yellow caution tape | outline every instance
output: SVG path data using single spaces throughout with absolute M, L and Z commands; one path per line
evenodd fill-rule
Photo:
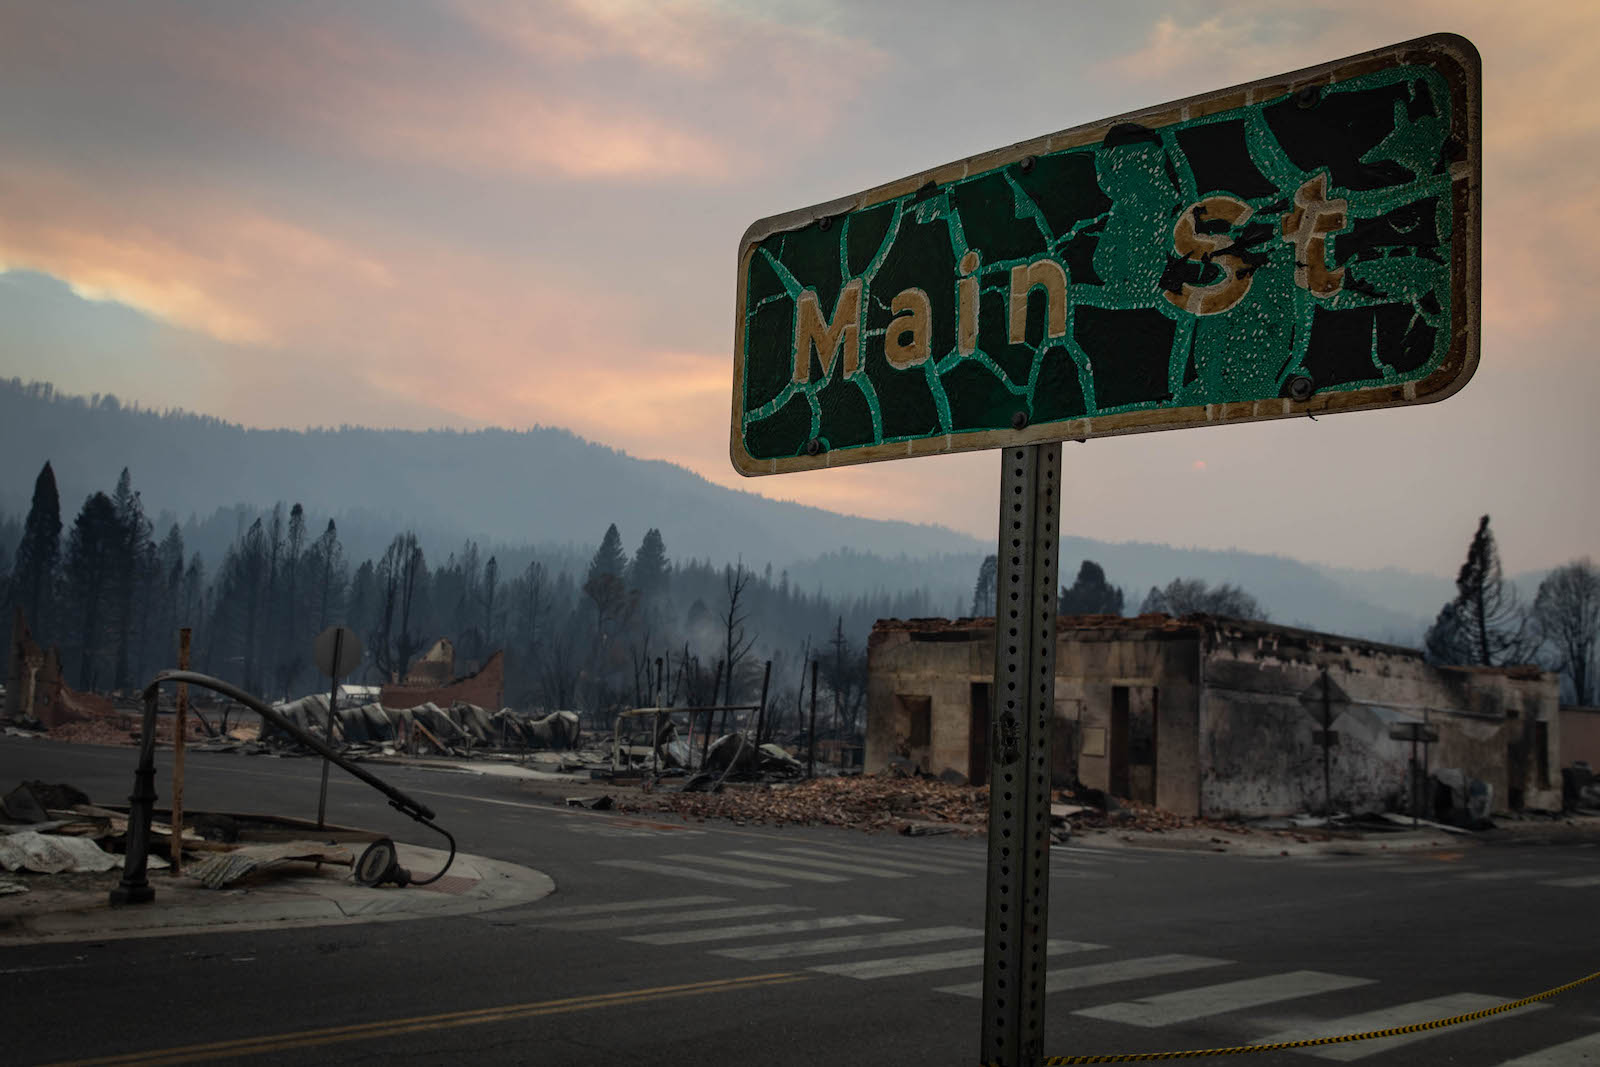
M 1196 1050 L 1099 1055 L 1072 1055 L 1047 1057 L 1040 1062 L 1049 1067 L 1079 1064 L 1142 1062 L 1248 1054 L 1370 1040 L 1433 1030 L 1473 1021 L 1521 1008 L 1556 996 L 1600 977 L 1599 970 L 1579 979 L 1516 1001 L 1455 1016 L 1373 1031 L 1291 1041 Z

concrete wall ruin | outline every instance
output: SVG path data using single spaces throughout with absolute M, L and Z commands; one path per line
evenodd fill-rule
M 1424 754 L 1428 768 L 1453 767 L 1492 786 L 1494 806 L 1559 810 L 1559 783 L 1549 774 L 1559 735 L 1556 678 L 1532 669 L 1437 668 L 1427 664 L 1416 650 L 1259 623 L 1211 618 L 1207 626 L 1200 719 L 1201 808 L 1212 815 L 1322 811 L 1330 798 L 1334 811 L 1409 810 L 1411 744 L 1389 737 L 1392 724 L 1424 721 L 1438 729 L 1440 740 Z M 1332 733 L 1331 745 L 1322 744 L 1324 729 Z
M 1433 668 L 1414 650 L 1266 624 L 1211 618 L 1077 616 L 1060 620 L 1051 775 L 1186 815 L 1263 815 L 1322 810 L 1329 799 L 1336 811 L 1409 810 L 1411 745 L 1389 737 L 1393 724 L 1425 721 L 1441 734 L 1426 756 L 1429 768 L 1453 767 L 1492 786 L 1495 807 L 1559 808 L 1557 686 L 1555 677 L 1532 669 Z M 865 770 L 882 770 L 898 755 L 930 775 L 953 769 L 982 784 L 987 773 L 989 692 L 994 677 L 992 620 L 880 620 L 870 638 Z

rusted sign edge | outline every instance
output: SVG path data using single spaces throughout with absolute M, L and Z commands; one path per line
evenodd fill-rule
M 1480 354 L 1482 143 L 1481 59 L 1470 39 L 1440 32 L 1330 62 L 1130 112 L 1031 139 L 926 170 L 852 195 L 755 221 L 740 238 L 737 265 L 730 455 L 733 468 L 746 477 L 1061 440 L 1073 440 L 1431 403 L 1447 398 L 1462 389 L 1476 371 Z M 859 211 L 913 192 L 929 183 L 943 185 L 1014 163 L 1020 159 L 1101 142 L 1115 125 L 1134 122 L 1156 129 L 1382 69 L 1425 62 L 1435 69 L 1450 87 L 1452 131 L 1465 147 L 1465 157 L 1452 165 L 1450 173 L 1453 193 L 1451 346 L 1436 372 L 1417 382 L 1314 396 L 1302 402 L 1287 398 L 1131 412 L 1057 422 L 1015 430 L 970 431 L 799 456 L 759 459 L 748 454 L 743 441 L 746 300 L 749 263 L 761 242 L 775 234 L 800 229 L 819 220 Z

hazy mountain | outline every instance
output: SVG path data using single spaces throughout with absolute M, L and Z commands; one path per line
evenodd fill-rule
M 1379 605 L 1362 595 L 1369 572 L 1348 572 L 1360 581 L 1345 581 L 1319 566 L 1280 556 L 1234 551 L 1205 550 L 1139 542 L 1113 543 L 1069 536 L 1062 541 L 1060 565 L 1061 582 L 1071 584 L 1083 559 L 1092 559 L 1105 569 L 1108 581 L 1124 588 L 1128 613 L 1136 612 L 1149 589 L 1180 576 L 1204 579 L 1211 584 L 1232 583 L 1255 596 L 1275 622 L 1409 645 L 1418 643 L 1425 627 L 1454 589 L 1447 580 L 1439 597 L 1418 597 L 1414 606 L 1399 600 L 1394 607 Z M 988 550 L 919 559 L 900 554 L 886 558 L 848 551 L 835 552 L 790 566 L 790 579 L 803 588 L 817 588 L 834 595 L 853 589 L 896 589 L 907 586 L 928 588 L 935 604 L 951 603 L 954 614 L 969 612 L 977 569 Z M 1427 576 L 1406 575 L 1426 589 Z
M 112 398 L 61 397 L 13 382 L 0 384 L 0 439 L 8 461 L 0 482 L 0 501 L 8 512 L 25 511 L 36 475 L 46 459 L 54 465 L 64 509 L 75 511 L 87 494 L 112 487 L 122 466 L 129 467 L 149 514 L 210 517 L 220 506 L 270 507 L 275 501 L 300 502 L 314 515 L 361 513 L 392 531 L 412 527 L 428 542 L 455 545 L 468 536 L 494 543 L 597 543 L 609 524 L 616 522 L 632 548 L 648 527 L 658 527 L 674 554 L 775 566 L 835 546 L 851 544 L 865 551 L 923 554 L 978 549 L 978 541 L 944 527 L 856 518 L 719 487 L 679 466 L 632 457 L 557 428 L 466 432 L 381 430 L 348 427 L 307 431 L 252 430 L 209 417 L 128 409 Z M 360 548 L 340 522 L 348 550 L 355 554 Z
M 252 430 L 204 416 L 129 409 L 110 397 L 68 397 L 16 381 L 0 384 L 0 443 L 8 460 L 0 479 L 0 513 L 17 517 L 26 511 L 34 477 L 47 459 L 55 466 L 66 523 L 89 493 L 110 488 L 126 465 L 160 531 L 175 517 L 184 522 L 186 543 L 214 563 L 237 532 L 276 501 L 304 503 L 313 531 L 334 516 L 351 559 L 374 557 L 399 529 L 415 529 L 434 557 L 473 538 L 507 556 L 528 545 L 567 545 L 575 565 L 586 559 L 608 524 L 616 522 L 631 549 L 649 526 L 661 529 L 670 555 L 785 569 L 796 586 L 838 595 L 928 589 L 936 609 L 962 615 L 970 607 L 974 577 L 989 544 L 943 527 L 852 517 L 723 488 L 670 463 L 638 459 L 554 427 L 524 431 Z M 1450 580 L 1395 570 L 1360 571 L 1313 565 L 1282 556 L 1070 538 L 1062 540 L 1061 579 L 1070 584 L 1083 558 L 1099 561 L 1134 611 L 1150 588 L 1181 576 L 1236 584 L 1255 596 L 1277 622 L 1412 644 L 1453 590 Z

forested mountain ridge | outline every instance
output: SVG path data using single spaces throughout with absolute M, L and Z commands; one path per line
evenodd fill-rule
M 34 477 L 44 462 L 52 462 L 65 501 L 74 509 L 89 492 L 109 486 L 123 466 L 130 468 L 151 514 L 209 517 L 220 507 L 270 508 L 275 501 L 301 502 L 309 514 L 336 516 L 360 511 L 438 542 L 457 543 L 469 537 L 494 544 L 592 544 L 611 521 L 631 530 L 659 527 L 668 543 L 699 557 L 778 566 L 844 545 L 891 555 L 979 550 L 977 540 L 944 527 L 852 517 L 721 487 L 673 463 L 636 458 L 558 428 L 406 431 L 346 427 L 303 431 L 251 429 L 204 416 L 133 409 L 109 397 L 79 398 L 15 380 L 0 383 L 0 439 L 8 462 L 0 483 L 0 505 L 8 515 L 25 511 Z M 352 553 L 371 548 L 346 542 Z
M 787 571 L 793 587 L 843 598 L 918 593 L 926 611 L 961 614 L 970 606 L 973 580 L 990 544 L 942 527 L 851 517 L 721 487 L 670 463 L 639 459 L 557 428 L 460 432 L 363 429 L 253 430 L 202 415 L 133 409 L 109 397 L 75 398 L 16 380 L 0 383 L 0 443 L 10 461 L 0 479 L 0 514 L 21 519 L 34 478 L 44 462 L 52 462 L 68 517 L 94 491 L 107 490 L 126 465 L 160 534 L 176 520 L 188 549 L 214 565 L 251 522 L 279 504 L 301 503 L 311 531 L 337 519 L 345 553 L 354 561 L 378 557 L 398 531 L 413 530 L 434 559 L 471 539 L 498 556 L 506 573 L 517 573 L 536 554 L 557 570 L 578 571 L 609 524 L 616 523 L 630 544 L 648 529 L 659 529 L 672 557 Z M 1391 571 L 1340 570 L 1264 553 L 1181 548 L 1157 543 L 1109 543 L 1069 536 L 1063 539 L 1060 574 L 1066 584 L 1084 558 L 1098 561 L 1135 609 L 1148 589 L 1180 576 L 1232 583 L 1255 595 L 1276 622 L 1411 644 L 1452 589 L 1448 579 Z

